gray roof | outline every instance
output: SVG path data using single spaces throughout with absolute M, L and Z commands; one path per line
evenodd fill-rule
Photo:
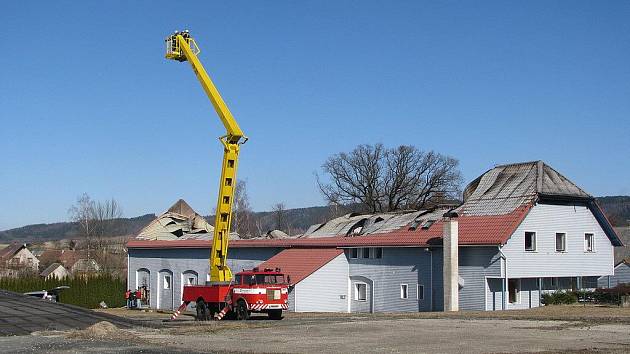
M 421 224 L 428 220 L 434 221 L 439 220 L 446 210 L 441 209 L 433 211 L 408 211 L 368 214 L 360 214 L 354 213 L 345 215 L 328 221 L 322 224 L 316 224 L 309 227 L 305 233 L 298 237 L 309 238 L 341 236 L 362 236 L 366 235 L 386 233 L 398 230 L 408 225 Z
M 96 272 L 100 271 L 101 268 L 99 264 L 93 259 L 78 259 L 72 267 L 72 271 L 75 272 Z
M 520 206 L 534 201 L 537 196 L 584 198 L 592 200 L 591 196 L 561 174 L 542 161 L 528 162 L 496 166 L 473 181 L 464 189 L 464 204 L 458 208 L 458 212 L 469 215 L 501 215 L 510 213 Z
M 213 227 L 200 215 L 195 212 L 184 200 L 179 199 L 175 204 L 140 231 L 136 238 L 150 240 L 174 240 L 179 239 L 185 236 L 201 234 L 207 234 L 213 231 Z
M 39 274 L 43 277 L 46 277 L 52 273 L 59 267 L 63 267 L 64 266 L 59 263 L 53 263 L 49 266 L 43 271 Z

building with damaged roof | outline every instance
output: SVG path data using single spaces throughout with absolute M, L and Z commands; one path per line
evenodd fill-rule
M 623 244 L 592 197 L 568 179 L 541 161 L 495 166 L 466 186 L 463 203 L 455 208 L 364 215 L 350 214 L 311 227 L 300 237 L 231 241 L 229 255 L 230 267 L 235 271 L 256 266 L 280 267 L 291 277 L 290 308 L 296 311 L 335 311 L 362 312 L 518 309 L 540 306 L 541 295 L 546 291 L 594 287 L 599 277 L 613 274 L 613 248 Z M 139 237 L 128 242 L 130 287 L 140 286 L 141 279 L 158 293 L 152 303 L 154 307 L 172 309 L 180 304 L 182 285 L 201 281 L 208 271 L 209 240 L 181 236 L 174 239 L 144 239 Z

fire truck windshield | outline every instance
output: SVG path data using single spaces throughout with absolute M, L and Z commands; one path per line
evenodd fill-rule
M 279 275 L 275 274 L 271 275 L 267 274 L 237 274 L 235 277 L 235 284 L 253 285 L 274 284 L 286 284 L 284 275 Z
M 259 274 L 255 276 L 256 278 L 256 284 L 283 284 L 284 282 L 284 276 L 282 275 L 267 275 Z

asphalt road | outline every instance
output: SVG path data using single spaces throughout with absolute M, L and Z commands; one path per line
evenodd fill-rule
M 25 335 L 37 331 L 82 329 L 101 321 L 108 321 L 121 328 L 130 328 L 139 323 L 135 321 L 104 313 L 99 313 L 75 306 L 56 303 L 3 290 L 0 290 L 0 336 Z

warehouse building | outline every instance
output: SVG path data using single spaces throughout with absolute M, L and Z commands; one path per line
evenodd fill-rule
M 370 215 L 350 214 L 312 227 L 301 237 L 282 239 L 232 240 L 229 253 L 230 267 L 235 271 L 255 266 L 280 268 L 291 277 L 290 307 L 295 311 L 363 312 L 521 309 L 540 306 L 541 294 L 547 291 L 596 287 L 598 278 L 613 274 L 613 248 L 623 244 L 592 197 L 562 175 L 541 161 L 496 166 L 471 182 L 464 191 L 464 203 L 456 208 Z M 182 205 L 182 200 L 156 221 L 174 232 L 141 233 L 129 243 L 129 284 L 132 289 L 143 285 L 152 290 L 148 306 L 174 310 L 181 302 L 181 294 L 184 284 L 193 284 L 206 279 L 212 229 L 206 226 L 191 227 L 197 214 Z M 160 228 L 153 224 L 146 227 L 155 231 Z

